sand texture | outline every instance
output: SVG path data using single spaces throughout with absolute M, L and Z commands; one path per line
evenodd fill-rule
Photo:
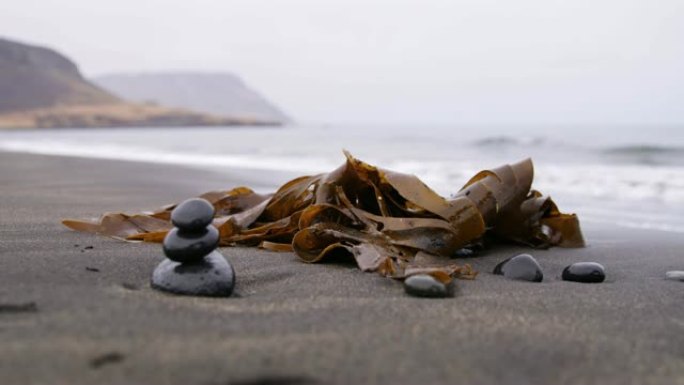
M 489 273 L 498 262 L 526 248 L 500 246 L 468 261 L 481 273 L 476 281 L 458 281 L 457 296 L 447 299 L 408 298 L 399 282 L 360 272 L 353 264 L 304 265 L 292 253 L 275 253 L 243 248 L 221 248 L 221 252 L 233 263 L 237 274 L 237 298 L 215 299 L 179 297 L 155 291 L 148 286 L 152 270 L 164 258 L 159 244 L 132 244 L 70 231 L 59 223 L 64 217 L 89 218 L 106 211 L 136 211 L 154 208 L 211 190 L 255 183 L 246 172 L 210 173 L 172 166 L 0 153 L 0 384 L 260 384 L 283 383 L 492 384 L 684 384 L 684 283 L 664 279 L 667 270 L 684 270 L 684 237 L 676 234 L 585 225 L 589 248 L 531 251 L 545 271 L 544 283 L 515 282 Z M 606 266 L 607 280 L 601 284 L 570 283 L 559 279 L 563 267 L 577 261 L 596 261 Z

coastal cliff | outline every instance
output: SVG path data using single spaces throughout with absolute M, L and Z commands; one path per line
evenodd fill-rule
M 129 102 L 101 88 L 84 78 L 74 61 L 51 49 L 17 42 L 0 38 L 0 128 L 102 127 L 170 126 L 277 125 L 281 121 L 266 119 L 255 119 L 247 114 L 227 116 L 195 111 L 191 109 L 170 107 L 149 103 Z
M 30 109 L 51 107 L 61 105 L 93 105 L 118 103 L 122 101 L 85 80 L 80 73 L 75 63 L 57 52 L 46 48 L 19 43 L 0 38 L 0 88 L 2 92 L 0 96 L 0 113 L 13 112 Z

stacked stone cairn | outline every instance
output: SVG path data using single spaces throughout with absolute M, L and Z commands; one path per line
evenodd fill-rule
M 153 272 L 151 284 L 153 288 L 171 293 L 183 295 L 221 297 L 227 297 L 232 294 L 235 284 L 235 274 L 233 268 L 225 258 L 216 249 L 219 242 L 219 232 L 212 224 L 215 211 L 210 202 L 200 198 L 194 198 L 185 201 L 176 207 L 171 214 L 171 221 L 175 227 L 167 234 L 163 242 L 163 249 L 167 258 L 159 264 Z

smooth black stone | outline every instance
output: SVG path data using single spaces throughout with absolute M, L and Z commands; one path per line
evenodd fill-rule
M 208 226 L 201 232 L 187 232 L 174 228 L 167 234 L 163 242 L 163 250 L 166 256 L 170 259 L 177 262 L 192 262 L 199 261 L 203 257 L 215 250 L 219 241 L 219 232 L 214 226 Z
M 227 297 L 232 294 L 235 284 L 235 274 L 233 268 L 219 252 L 214 251 L 199 262 L 183 264 L 166 259 L 160 263 L 154 271 L 152 277 L 151 286 L 156 289 L 180 295 L 185 295 L 219 297 Z
M 605 269 L 601 264 L 593 262 L 580 262 L 567 266 L 562 273 L 562 280 L 587 283 L 599 283 L 605 281 Z
M 404 286 L 406 293 L 413 296 L 437 298 L 447 297 L 452 294 L 450 288 L 430 275 L 424 274 L 418 274 L 409 277 L 404 280 Z
M 517 280 L 521 280 L 533 282 L 541 282 L 543 279 L 543 273 L 541 268 L 537 261 L 530 254 L 521 254 L 507 259 L 497 265 L 492 273 L 502 275 L 507 278 Z
M 199 231 L 211 224 L 215 211 L 211 203 L 204 199 L 200 198 L 193 198 L 185 201 L 178 205 L 171 213 L 171 220 L 175 227 L 188 231 Z

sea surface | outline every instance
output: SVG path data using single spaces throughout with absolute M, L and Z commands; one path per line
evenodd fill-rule
M 389 169 L 416 174 L 440 194 L 447 196 L 458 191 L 469 178 L 480 170 L 531 157 L 535 165 L 534 188 L 552 196 L 563 211 L 578 212 L 581 221 L 627 227 L 684 233 L 684 126 L 609 126 L 459 127 L 311 125 L 280 127 L 73 129 L 0 132 L 0 151 L 124 160 L 185 165 L 223 173 L 239 170 L 263 176 L 259 189 L 274 189 L 292 176 L 330 171 L 344 162 L 343 148 L 364 161 Z M 277 179 L 266 175 L 281 175 Z

